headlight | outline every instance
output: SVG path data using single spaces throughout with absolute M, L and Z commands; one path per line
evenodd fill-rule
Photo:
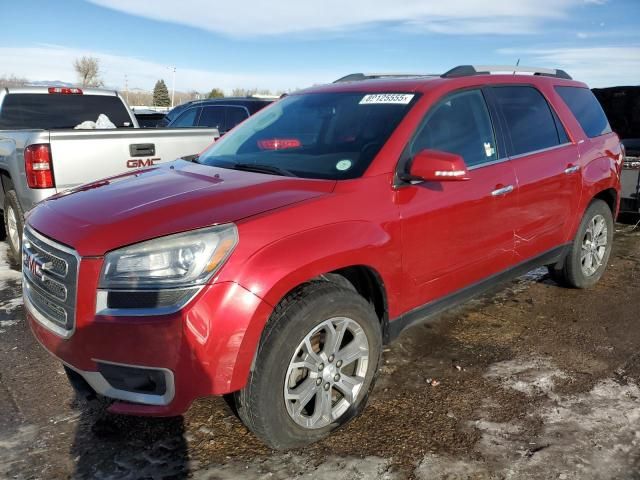
M 110 252 L 105 257 L 99 285 L 100 289 L 113 289 L 142 290 L 168 288 L 179 288 L 200 285 L 210 279 L 230 255 L 238 241 L 237 227 L 233 224 L 226 224 L 167 236 L 147 241 Z

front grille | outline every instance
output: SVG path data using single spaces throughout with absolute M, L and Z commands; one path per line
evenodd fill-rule
M 47 327 L 59 333 L 68 333 L 72 331 L 75 324 L 77 278 L 78 272 L 79 258 L 74 251 L 43 236 L 25 227 L 22 252 L 23 289 L 24 293 L 32 307 L 36 311 L 34 316 Z

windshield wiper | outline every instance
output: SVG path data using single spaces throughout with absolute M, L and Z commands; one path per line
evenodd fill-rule
M 231 166 L 232 170 L 233 169 L 263 173 L 279 175 L 284 176 L 296 177 L 298 176 L 289 171 L 275 166 L 269 165 L 258 164 L 248 163 L 236 163 Z
M 182 160 L 189 161 L 195 163 L 200 163 L 198 162 L 199 156 L 199 154 L 193 154 L 195 155 L 190 155 L 181 157 Z

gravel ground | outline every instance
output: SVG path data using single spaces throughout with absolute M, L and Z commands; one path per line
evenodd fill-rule
M 0 478 L 194 479 L 276 479 L 299 478 L 330 479 L 640 479 L 640 327 L 640 232 L 620 223 L 609 270 L 595 290 L 583 291 L 560 288 L 540 269 L 482 298 L 446 314 L 433 323 L 409 329 L 385 351 L 379 379 L 365 413 L 325 441 L 311 447 L 287 453 L 269 451 L 248 432 L 219 397 L 196 402 L 184 418 L 152 419 L 113 416 L 105 412 L 102 403 L 88 405 L 75 399 L 59 364 L 34 341 L 24 320 L 19 274 L 7 264 L 5 244 L 0 244 Z

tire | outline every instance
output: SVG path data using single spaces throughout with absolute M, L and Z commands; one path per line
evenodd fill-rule
M 235 397 L 238 415 L 248 428 L 271 448 L 282 450 L 301 447 L 320 440 L 359 414 L 364 407 L 373 385 L 380 360 L 382 341 L 380 323 L 372 306 L 361 296 L 355 292 L 331 282 L 321 281 L 305 284 L 286 297 L 276 308 L 264 331 L 247 384 Z M 330 333 L 332 326 L 335 332 L 344 331 L 343 342 L 338 345 L 337 354 L 328 355 L 337 350 L 330 347 L 332 337 Z M 342 395 L 341 390 L 353 378 L 359 378 L 358 386 L 354 388 L 352 398 Z M 362 356 L 349 363 L 346 354 L 357 352 Z M 293 368 L 294 360 L 310 368 Z M 303 391 L 304 400 L 293 400 Z M 365 342 L 366 338 L 367 354 L 362 354 Z M 313 354 L 305 345 L 307 338 Z
M 614 226 L 612 213 L 609 207 L 604 201 L 596 199 L 587 208 L 569 252 L 560 267 L 556 266 L 549 267 L 551 277 L 560 284 L 576 288 L 589 288 L 595 285 L 603 275 L 608 263 L 612 248 Z M 600 230 L 603 225 L 606 231 Z M 595 238 L 595 244 L 590 241 Z
M 10 255 L 13 261 L 19 264 L 21 260 L 21 239 L 24 226 L 24 215 L 17 198 L 17 196 L 14 190 L 9 190 L 5 192 L 4 213 L 4 226 L 6 233 L 6 240 L 10 249 Z

